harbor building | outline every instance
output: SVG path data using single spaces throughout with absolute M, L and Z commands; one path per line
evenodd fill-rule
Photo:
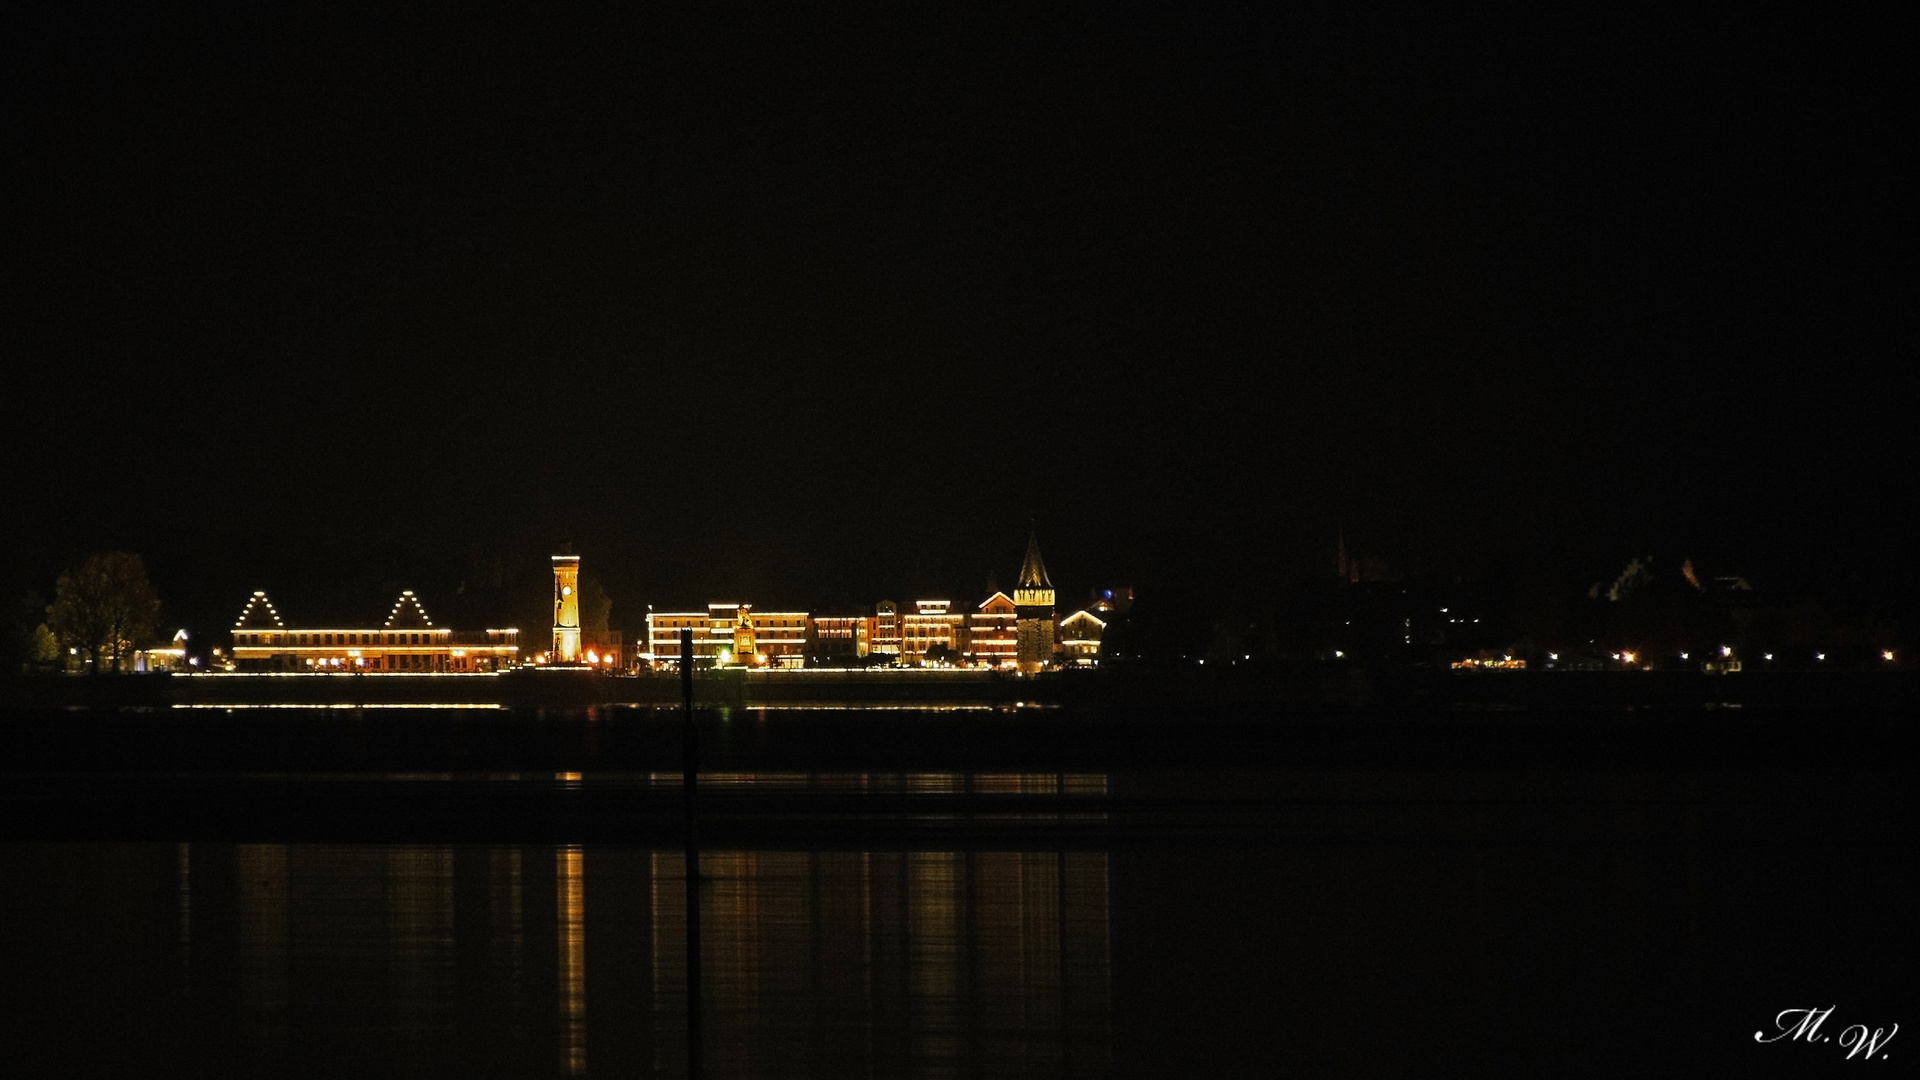
M 378 626 L 289 627 L 264 591 L 254 591 L 232 629 L 232 654 L 238 669 L 255 671 L 304 672 L 422 673 L 496 671 L 519 663 L 518 630 L 509 628 L 462 631 L 435 626 L 412 590 L 402 591 L 385 621 Z

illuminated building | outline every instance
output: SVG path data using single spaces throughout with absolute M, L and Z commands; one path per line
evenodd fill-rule
M 677 665 L 680 659 L 679 642 L 681 629 L 692 629 L 695 662 L 772 667 L 803 667 L 810 620 L 805 612 L 756 612 L 749 604 L 709 603 L 706 612 L 648 612 L 648 652 L 655 666 Z
M 136 650 L 133 659 L 133 669 L 137 672 L 185 671 L 191 667 L 187 653 L 187 633 L 184 628 L 175 633 L 167 646 Z
M 957 661 L 966 650 L 966 617 L 961 613 L 951 611 L 951 602 L 947 600 L 918 600 L 916 610 L 901 617 L 900 662 L 921 664 L 929 650 L 939 647 L 948 651 L 950 661 Z
M 968 659 L 972 662 L 997 668 L 1015 666 L 1017 659 L 1017 608 L 1013 600 L 1001 591 L 996 591 L 982 603 L 970 618 Z
M 577 664 L 582 660 L 578 596 L 579 556 L 569 553 L 552 555 L 554 582 L 554 620 L 551 657 L 554 663 Z
M 517 629 L 493 629 L 465 632 L 434 626 L 411 590 L 402 592 L 385 622 L 377 628 L 298 628 L 288 627 L 263 591 L 254 592 L 232 630 L 234 660 L 241 669 L 304 672 L 490 672 L 518 663 Z
M 1102 635 L 1107 626 L 1106 622 L 1087 609 L 1081 609 L 1061 620 L 1059 631 L 1062 664 L 1069 666 L 1092 667 L 1098 663 Z
M 1055 594 L 1047 575 L 1037 543 L 1037 535 L 1030 534 L 1030 542 L 1017 584 L 1013 600 L 1016 607 L 1016 660 L 1018 669 L 1025 673 L 1036 672 L 1052 665 L 1054 658 L 1054 614 Z
M 807 650 L 810 661 L 829 664 L 839 661 L 850 661 L 867 657 L 870 653 L 874 619 L 870 616 L 816 616 L 811 617 L 811 643 Z
M 883 600 L 877 603 L 871 643 L 871 653 L 896 656 L 900 654 L 901 639 L 900 625 L 897 606 L 891 600 Z

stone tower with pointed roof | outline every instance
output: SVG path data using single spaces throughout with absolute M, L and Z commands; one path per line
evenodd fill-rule
M 1030 533 L 1029 544 L 1013 597 L 1016 608 L 1016 661 L 1018 669 L 1024 673 L 1036 672 L 1052 665 L 1054 648 L 1053 634 L 1055 595 L 1039 551 L 1036 534 Z

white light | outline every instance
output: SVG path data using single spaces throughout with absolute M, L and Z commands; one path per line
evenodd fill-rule
M 1732 651 L 1730 646 L 1723 646 L 1721 648 L 1721 653 L 1723 657 L 1730 656 Z

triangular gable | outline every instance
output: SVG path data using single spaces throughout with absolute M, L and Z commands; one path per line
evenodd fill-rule
M 251 596 L 245 608 L 234 625 L 235 630 L 263 630 L 284 629 L 284 624 L 264 591 L 255 591 Z
M 433 625 L 412 590 L 402 591 L 384 625 L 385 629 L 420 629 L 429 628 Z
M 1013 600 L 1001 591 L 996 591 L 978 606 L 978 610 L 985 614 L 990 605 L 995 605 L 997 601 L 1002 610 L 995 613 L 1010 614 L 1018 611 Z
M 1108 625 L 1105 621 L 1100 619 L 1089 610 L 1081 609 L 1063 619 L 1061 624 L 1063 627 L 1082 619 L 1088 620 L 1103 630 Z

